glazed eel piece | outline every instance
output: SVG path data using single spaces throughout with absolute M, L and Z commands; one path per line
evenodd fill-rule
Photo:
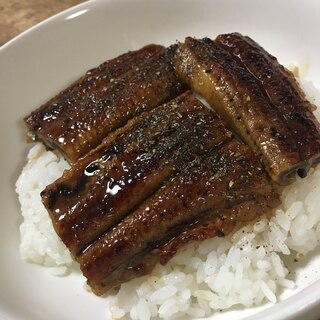
M 223 49 L 210 39 L 206 38 L 200 40 L 188 37 L 184 43 L 180 44 L 173 62 L 176 74 L 195 91 L 201 94 L 241 137 L 262 159 L 272 179 L 280 184 L 289 184 L 294 178 L 289 174 L 300 162 L 300 155 L 295 135 L 290 130 L 284 116 L 272 103 L 254 76 L 242 65 L 235 61 L 230 53 Z
M 82 99 L 77 100 L 77 110 L 72 118 L 62 115 L 55 118 L 51 127 L 45 128 L 38 134 L 38 138 L 46 144 L 61 151 L 69 162 L 73 163 L 92 149 L 98 146 L 106 136 L 109 133 L 124 125 L 128 120 L 145 111 L 149 110 L 170 100 L 187 89 L 176 76 L 171 65 L 171 59 L 176 49 L 175 45 L 154 54 L 133 69 L 131 66 L 129 71 L 110 81 L 109 85 L 100 87 L 100 88 Z
M 179 248 L 188 242 L 188 237 L 193 240 L 219 235 L 223 232 L 228 233 L 233 227 L 235 207 L 238 207 L 239 217 L 244 215 L 243 220 L 249 219 L 247 211 L 249 202 L 253 213 L 257 214 L 259 210 L 253 210 L 257 207 L 263 208 L 262 214 L 279 204 L 279 199 L 260 163 L 249 147 L 233 139 L 228 139 L 220 146 L 198 156 L 198 160 L 193 162 L 184 162 L 182 169 L 168 181 L 153 195 L 146 200 L 133 212 L 93 244 L 79 257 L 80 267 L 94 293 L 100 295 L 123 282 L 150 272 L 155 263 L 159 260 L 164 264 L 172 257 Z M 216 218 L 228 220 L 222 216 L 230 216 L 229 222 L 223 223 L 219 222 Z M 206 234 L 201 233 L 206 230 Z
M 163 238 L 154 245 L 151 250 L 145 250 L 129 259 L 126 263 L 121 264 L 117 269 L 109 274 L 98 287 L 93 287 L 93 291 L 98 295 L 102 295 L 112 289 L 117 287 L 121 284 L 138 277 L 151 273 L 156 264 L 166 265 L 174 256 L 179 250 L 189 243 L 195 241 L 203 241 L 210 238 L 217 237 L 223 237 L 229 234 L 237 225 L 239 226 L 264 214 L 269 214 L 278 201 L 276 197 L 272 194 L 269 198 L 245 201 L 228 209 L 216 210 L 210 210 L 186 223 L 174 228 Z
M 99 147 L 89 153 L 64 173 L 62 177 L 47 187 L 41 194 L 42 200 L 50 215 L 57 233 L 75 257 L 102 234 L 114 226 L 136 206 L 160 187 L 168 177 L 178 170 L 181 161 L 190 161 L 193 154 L 202 153 L 213 145 L 218 145 L 226 139 L 227 129 L 217 119 L 217 115 L 202 105 L 189 91 L 168 103 L 134 118 L 124 126 L 107 137 Z
M 270 100 L 283 116 L 288 129 L 294 137 L 298 150 L 300 158 L 298 162 L 292 167 L 287 170 L 284 175 L 291 175 L 295 170 L 302 177 L 306 176 L 309 169 L 313 164 L 320 161 L 320 125 L 312 112 L 315 107 L 310 102 L 306 100 L 305 95 L 302 91 L 293 74 L 282 66 L 275 57 L 271 55 L 249 37 L 236 33 L 219 35 L 216 39 L 216 43 L 221 47 L 232 54 L 233 58 L 242 65 L 256 78 L 260 85 L 266 92 Z
M 135 69 L 149 58 L 164 50 L 163 46 L 152 44 L 144 47 L 138 50 L 129 52 L 121 55 L 113 59 L 105 61 L 97 67 L 89 70 L 86 74 L 73 83 L 54 97 L 24 118 L 25 123 L 29 131 L 28 134 L 31 140 L 43 141 L 49 147 L 53 147 L 50 141 L 51 135 L 58 130 L 61 132 L 67 128 L 69 123 L 77 119 L 79 113 L 83 112 L 82 108 L 84 103 L 90 99 L 94 100 L 99 93 L 104 91 L 109 84 L 116 78 L 132 69 Z

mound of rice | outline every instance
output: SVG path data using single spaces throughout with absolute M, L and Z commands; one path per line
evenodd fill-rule
M 20 247 L 20 254 L 22 259 L 31 262 L 54 268 L 63 274 L 72 263 L 72 259 L 68 250 L 55 232 L 48 214 L 41 201 L 40 193 L 46 186 L 54 181 L 61 176 L 63 171 L 67 168 L 69 168 L 69 164 L 61 157 L 52 152 L 47 152 L 42 144 L 37 144 L 28 152 L 28 161 L 16 183 L 16 191 L 18 194 L 23 218 L 23 222 L 20 226 L 20 234 L 21 238 Z
M 279 292 L 284 288 L 293 289 L 296 284 L 288 279 L 288 271 L 283 262 L 283 255 L 303 256 L 316 247 L 320 240 L 320 211 L 316 200 L 320 198 L 320 166 L 311 170 L 307 178 L 297 178 L 297 182 L 283 189 L 282 198 L 282 205 L 276 209 L 274 216 L 269 220 L 265 217 L 253 224 L 245 227 L 226 238 L 213 238 L 200 243 L 192 243 L 179 252 L 166 266 L 157 266 L 150 275 L 136 279 L 122 285 L 118 293 L 108 305 L 114 319 L 127 318 L 145 320 L 160 318 L 164 319 L 201 317 L 210 315 L 218 310 L 227 309 L 234 305 L 253 306 L 269 301 L 275 304 Z M 64 160 L 54 153 L 46 150 L 41 144 L 36 144 L 28 153 L 28 162 L 16 184 L 24 220 L 20 227 L 21 237 L 20 251 L 22 259 L 51 267 L 55 274 L 62 274 L 67 271 L 72 261 L 68 250 L 55 233 L 48 215 L 40 200 L 40 193 L 46 185 L 57 179 L 68 166 Z M 303 87 L 313 103 L 320 106 L 320 94 L 310 83 Z

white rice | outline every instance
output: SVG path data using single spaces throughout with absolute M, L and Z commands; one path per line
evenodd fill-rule
M 50 151 L 46 151 L 43 145 L 39 143 L 34 146 L 28 153 L 28 161 L 16 183 L 16 192 L 18 193 L 23 217 L 23 222 L 20 226 L 21 243 L 20 244 L 20 254 L 22 259 L 49 267 L 52 267 L 52 272 L 57 272 L 65 270 L 71 264 L 72 260 L 69 250 L 65 246 L 55 232 L 48 214 L 41 201 L 40 193 L 47 185 L 56 180 L 69 165 L 63 158 Z
M 209 239 L 200 243 L 192 243 L 179 252 L 166 266 L 157 266 L 150 275 L 136 279 L 122 285 L 118 293 L 108 306 L 114 319 L 127 318 L 145 320 L 160 318 L 165 319 L 202 317 L 210 315 L 218 310 L 227 309 L 235 305 L 251 306 L 260 305 L 268 301 L 275 303 L 279 292 L 284 288 L 291 289 L 295 288 L 295 283 L 288 279 L 288 271 L 282 259 L 286 255 L 300 256 L 312 251 L 320 242 L 320 212 L 317 202 L 320 197 L 320 166 L 310 171 L 307 178 L 302 179 L 298 178 L 295 183 L 285 188 L 282 194 L 282 205 L 276 209 L 275 214 L 270 220 L 264 217 L 252 225 L 246 226 L 229 237 Z M 66 162 L 52 152 L 47 152 L 41 144 L 37 144 L 28 153 L 28 162 L 17 182 L 17 191 L 21 205 L 24 220 L 20 227 L 21 239 L 20 251 L 22 259 L 50 267 L 53 273 L 59 275 L 67 271 L 72 261 L 68 250 L 56 235 L 48 215 L 41 202 L 39 195 L 46 185 L 55 180 L 69 166 Z M 320 93 L 310 84 L 303 85 L 313 103 L 320 106 Z

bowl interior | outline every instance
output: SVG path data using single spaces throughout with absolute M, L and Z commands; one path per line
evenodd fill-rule
M 316 1 L 281 0 L 264 1 L 244 0 L 240 2 L 235 0 L 200 0 L 154 1 L 140 0 L 102 1 L 88 2 L 60 14 L 44 22 L 21 35 L 0 49 L 0 103 L 2 115 L 0 128 L 1 132 L 1 172 L 2 180 L 0 193 L 2 206 L 2 221 L 0 228 L 2 239 L 0 244 L 2 255 L 1 259 L 0 314 L 4 319 L 30 319 L 34 320 L 47 319 L 85 319 L 94 317 L 96 320 L 105 319 L 107 311 L 105 301 L 86 292 L 83 288 L 83 279 L 79 271 L 75 270 L 70 276 L 60 278 L 49 275 L 44 268 L 23 262 L 19 259 L 19 225 L 21 221 L 17 197 L 14 191 L 14 184 L 25 162 L 28 146 L 25 142 L 25 130 L 22 120 L 23 116 L 38 106 L 90 68 L 107 59 L 129 50 L 138 48 L 150 42 L 168 45 L 187 36 L 214 37 L 220 33 L 236 31 L 249 35 L 258 41 L 284 64 L 296 63 L 303 65 L 309 79 L 320 88 L 320 61 L 317 54 L 320 50 L 320 40 L 313 33 L 320 28 L 319 12 L 320 6 Z M 299 303 L 302 310 L 318 303 L 315 293 L 320 289 L 319 274 L 315 271 L 320 268 L 319 249 L 300 264 L 293 265 L 296 271 L 297 290 L 286 294 Z M 229 312 L 215 315 L 213 319 L 240 319 L 253 314 L 262 308 L 244 309 L 240 308 Z M 273 319 L 280 319 L 282 315 L 290 316 L 290 305 L 286 302 L 267 309 L 261 317 L 273 315 Z M 305 293 L 297 293 L 306 287 Z

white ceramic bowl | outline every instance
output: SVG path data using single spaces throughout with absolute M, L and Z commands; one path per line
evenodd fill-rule
M 214 37 L 219 33 L 235 31 L 250 35 L 285 64 L 294 62 L 302 64 L 309 70 L 307 76 L 320 88 L 320 38 L 318 34 L 320 27 L 320 1 L 283 0 L 279 1 L 245 0 L 165 0 L 161 1 L 143 0 L 102 0 L 88 2 L 66 11 L 32 28 L 7 44 L 0 49 L 0 97 L 1 181 L 0 190 L 1 204 L 0 245 L 1 251 L 0 266 L 0 319 L 48 320 L 53 319 L 92 319 L 99 320 L 106 319 L 107 312 L 104 300 L 86 292 L 83 288 L 83 278 L 77 271 L 64 278 L 50 276 L 43 268 L 23 262 L 19 259 L 19 225 L 21 221 L 18 202 L 14 190 L 14 184 L 24 163 L 28 146 L 25 142 L 25 130 L 21 118 L 90 68 L 107 59 L 131 49 L 135 49 L 152 42 L 168 45 L 187 36 Z M 221 314 L 214 315 L 211 319 L 317 319 L 320 314 L 320 255 L 318 250 L 301 264 L 291 266 L 296 272 L 297 289 L 283 294 L 287 298 L 273 306 L 251 309 L 242 308 Z

